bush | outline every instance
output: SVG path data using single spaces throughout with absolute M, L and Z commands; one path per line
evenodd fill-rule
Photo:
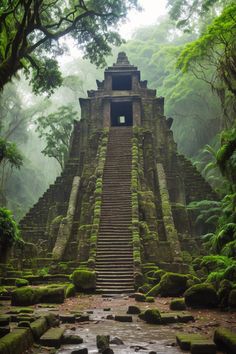
M 94 291 L 96 287 L 96 272 L 82 269 L 78 269 L 74 271 L 71 276 L 71 279 L 75 286 L 77 290 L 84 291 Z
M 17 224 L 14 219 L 12 214 L 11 211 L 5 208 L 0 208 L 0 258 L 5 262 L 6 260 L 8 251 L 16 241 L 20 241 L 21 240 L 19 230 Z

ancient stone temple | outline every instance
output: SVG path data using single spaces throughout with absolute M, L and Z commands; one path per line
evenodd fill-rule
M 186 158 L 178 153 L 171 129 L 172 119 L 167 119 L 164 115 L 164 97 L 156 97 L 156 90 L 148 89 L 147 82 L 140 79 L 140 71 L 128 61 L 125 53 L 120 53 L 116 63 L 105 70 L 104 82 L 97 81 L 97 91 L 89 91 L 87 99 L 80 99 L 81 111 L 81 120 L 75 124 L 71 141 L 70 156 L 62 173 L 27 214 L 20 223 L 23 236 L 26 241 L 37 246 L 37 255 L 38 265 L 50 265 L 55 268 L 66 262 L 72 267 L 88 267 L 97 270 L 96 290 L 103 292 L 133 292 L 136 274 L 140 274 L 144 263 L 154 263 L 167 270 L 183 272 L 187 271 L 186 254 L 198 254 L 199 250 L 198 230 L 195 226 L 193 218 L 187 207 L 190 202 L 205 199 L 214 199 L 215 195 L 208 184 Z M 27 259 L 22 262 L 27 264 Z

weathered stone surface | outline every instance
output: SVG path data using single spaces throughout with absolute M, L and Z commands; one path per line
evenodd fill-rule
M 31 332 L 30 329 L 26 328 L 16 328 L 10 333 L 6 335 L 0 339 L 0 353 L 3 354 L 21 354 L 30 347 L 33 343 L 33 337 Z
M 184 295 L 186 305 L 195 308 L 212 308 L 217 306 L 219 301 L 216 291 L 211 284 L 203 283 L 205 284 L 198 284 L 193 286 L 186 291 Z
M 109 348 L 110 336 L 108 335 L 97 335 L 96 340 L 97 348 L 100 349 L 98 350 L 102 352 L 106 349 Z
M 231 331 L 230 330 L 226 328 L 221 327 L 217 329 L 216 330 L 214 334 L 214 341 L 220 349 L 226 352 L 232 353 L 236 353 L 236 333 Z
M 45 317 L 40 317 L 40 318 L 31 323 L 30 326 L 31 329 L 35 340 L 37 340 L 46 332 L 48 328 L 48 324 L 47 321 Z
M 154 324 L 161 324 L 161 315 L 158 309 L 147 309 L 147 310 L 139 314 L 139 318 L 147 322 L 147 323 Z
M 62 342 L 63 336 L 65 329 L 63 328 L 50 328 L 48 331 L 43 334 L 40 338 L 40 344 L 45 346 L 59 348 Z
M 141 312 L 140 308 L 136 306 L 132 305 L 131 305 L 128 307 L 127 314 L 140 314 Z
M 146 298 L 146 296 L 144 294 L 140 293 L 135 293 L 135 300 L 138 302 L 145 302 Z
M 199 340 L 195 340 L 191 341 L 191 349 L 190 347 L 191 354 L 216 354 L 216 347 L 215 343 L 211 340 L 203 339 Z
M 194 341 L 200 341 L 204 339 L 202 336 L 203 335 L 198 334 L 182 333 L 178 333 L 176 336 L 176 340 L 178 345 L 179 345 L 182 350 L 190 351 L 191 347 L 191 342 Z
M 170 309 L 172 310 L 179 311 L 177 310 L 181 311 L 186 309 L 186 306 L 184 298 L 179 298 L 181 299 L 175 299 L 171 300 L 170 305 Z
M 116 315 L 115 317 L 115 321 L 124 322 L 131 322 L 133 321 L 132 316 L 126 315 Z

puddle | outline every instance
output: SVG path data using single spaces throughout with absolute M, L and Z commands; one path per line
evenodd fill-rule
M 138 319 L 137 315 L 133 315 L 133 323 L 127 323 L 104 319 L 109 313 L 115 315 L 112 311 L 107 312 L 100 310 L 95 310 L 93 314 L 90 317 L 91 321 L 86 323 L 76 324 L 76 331 L 67 330 L 66 333 L 71 334 L 76 334 L 82 337 L 84 341 L 83 344 L 77 345 L 64 345 L 56 352 L 59 354 L 69 354 L 73 350 L 87 347 L 89 353 L 98 353 L 96 345 L 96 335 L 110 335 L 110 339 L 117 337 L 123 341 L 123 345 L 110 344 L 110 348 L 112 348 L 114 352 L 118 354 L 148 353 L 153 350 L 159 354 L 168 354 L 182 353 L 175 345 L 175 334 L 176 330 L 170 326 L 165 326 L 149 325 Z

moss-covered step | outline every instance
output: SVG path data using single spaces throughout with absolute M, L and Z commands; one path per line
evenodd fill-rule
M 45 346 L 59 348 L 61 344 L 63 339 L 63 335 L 65 330 L 64 328 L 59 328 L 51 328 L 40 337 L 40 344 Z
M 201 339 L 199 340 L 195 340 L 191 341 L 191 346 L 190 350 L 191 354 L 216 354 L 216 347 L 215 343 L 211 340 L 205 339 Z
M 28 328 L 16 328 L 10 333 L 6 335 L 0 339 L 0 353 L 3 354 L 21 354 L 30 347 L 33 343 L 33 336 L 31 330 Z
M 214 336 L 214 340 L 217 345 L 218 348 L 222 350 L 227 352 L 228 353 L 236 353 L 236 333 L 229 330 L 229 329 L 222 327 L 220 327 L 215 331 Z
M 48 325 L 47 321 L 45 317 L 40 317 L 40 318 L 31 323 L 30 326 L 31 330 L 33 334 L 34 339 L 37 341 L 48 329 Z
M 198 334 L 183 333 L 180 333 L 176 334 L 176 339 L 177 343 L 182 350 L 190 351 L 191 347 L 191 342 L 196 341 L 200 341 L 205 339 L 202 335 Z

